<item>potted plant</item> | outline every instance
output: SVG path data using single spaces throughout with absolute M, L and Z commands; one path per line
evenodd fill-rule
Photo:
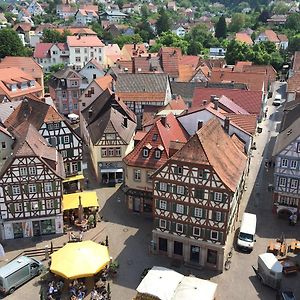
M 114 277 L 117 275 L 117 270 L 119 267 L 119 262 L 115 260 L 116 261 L 111 262 L 109 266 L 109 272 L 113 278 Z

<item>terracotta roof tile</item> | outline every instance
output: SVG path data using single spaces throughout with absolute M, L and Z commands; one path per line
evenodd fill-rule
M 99 77 L 94 80 L 102 90 L 107 90 L 105 89 L 110 88 L 111 90 L 113 79 L 110 75 L 104 75 L 106 76 Z
M 272 42 L 276 43 L 280 42 L 277 36 L 277 34 L 272 30 L 268 29 L 264 31 L 264 33 L 270 42 Z
M 241 128 L 252 135 L 254 135 L 256 131 L 257 120 L 257 116 L 253 114 L 240 114 L 228 113 L 224 113 L 225 118 L 226 117 L 229 117 L 231 121 L 238 125 Z
M 287 90 L 287 91 L 291 93 L 296 92 L 300 92 L 300 71 L 296 72 L 294 72 L 293 76 L 288 79 Z
M 34 52 L 33 57 L 36 58 L 43 58 L 50 57 L 50 55 L 49 51 L 53 45 L 57 45 L 59 49 L 63 51 L 67 51 L 68 49 L 68 47 L 66 43 L 55 43 L 57 44 L 51 43 L 37 43 Z
M 136 146 L 131 153 L 130 153 L 122 160 L 128 165 L 147 168 L 158 169 L 170 156 L 170 147 L 171 141 L 176 141 L 185 143 L 188 139 L 188 135 L 172 113 L 164 118 L 165 124 L 162 123 L 162 119 L 158 120 L 139 143 Z M 152 148 L 149 151 L 149 156 L 146 158 L 143 157 L 143 148 L 148 144 L 150 144 Z M 162 146 L 163 148 L 160 159 L 155 159 L 155 150 Z M 158 135 L 156 139 L 153 138 L 154 135 Z
M 250 36 L 246 33 L 242 32 L 237 32 L 235 36 L 235 40 L 246 44 L 249 45 L 253 45 L 253 42 Z
M 162 68 L 165 73 L 169 74 L 170 78 L 171 77 L 177 78 L 179 75 L 179 61 L 182 57 L 182 53 L 180 48 L 170 47 L 162 47 L 159 52 L 158 54 L 160 58 Z
M 293 66 L 292 68 L 294 72 L 300 71 L 300 51 L 296 51 L 294 54 L 293 61 Z
M 231 138 L 225 133 L 218 120 L 214 118 L 205 123 L 201 129 L 175 154 L 173 155 L 172 160 L 187 162 L 197 165 L 210 165 L 224 184 L 233 192 L 235 192 L 241 177 L 245 169 L 247 158 L 238 148 Z
M 104 47 L 104 45 L 100 39 L 96 36 L 90 35 L 92 36 L 80 36 L 80 38 L 76 36 L 67 36 L 67 43 L 69 47 Z

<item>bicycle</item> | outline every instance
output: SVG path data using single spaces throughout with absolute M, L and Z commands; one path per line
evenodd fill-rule
M 230 248 L 232 249 L 228 252 L 226 261 L 225 262 L 224 266 L 225 270 L 229 270 L 230 268 L 231 263 L 231 259 L 233 255 L 233 247 Z

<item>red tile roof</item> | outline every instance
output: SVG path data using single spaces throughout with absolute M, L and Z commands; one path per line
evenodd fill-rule
M 96 36 L 90 35 L 92 36 L 67 36 L 67 43 L 69 47 L 104 47 L 104 45 L 100 39 Z
M 242 32 L 237 32 L 235 36 L 235 40 L 246 44 L 249 45 L 253 45 L 253 42 L 250 36 L 246 33 Z
M 216 118 L 213 118 L 204 124 L 202 128 L 176 153 L 173 155 L 172 160 L 173 160 L 191 163 L 195 165 L 204 165 L 211 166 L 223 183 L 233 192 L 235 192 L 241 177 L 245 169 L 247 158 L 239 149 L 230 137 L 225 132 Z
M 225 118 L 226 117 L 229 117 L 230 121 L 234 122 L 236 124 L 241 128 L 252 135 L 256 132 L 257 118 L 257 116 L 253 114 L 240 114 L 228 113 L 224 113 Z
M 133 151 L 126 156 L 123 160 L 125 164 L 133 166 L 140 167 L 156 169 L 160 167 L 164 163 L 165 163 L 170 156 L 170 146 L 172 141 L 176 141 L 184 143 L 188 140 L 188 135 L 173 114 L 169 114 L 165 119 L 165 126 L 162 122 L 162 119 L 158 120 L 154 125 L 144 137 L 136 146 Z M 149 149 L 149 156 L 146 158 L 143 157 L 143 148 L 148 144 L 150 144 Z M 155 159 L 155 150 L 159 148 L 163 149 L 162 150 L 160 159 Z M 158 139 L 154 140 L 153 137 L 156 133 Z
M 194 92 L 193 98 L 192 107 L 196 109 L 203 105 L 203 100 L 209 101 L 211 96 L 214 95 L 220 98 L 223 94 L 224 95 L 238 105 L 246 110 L 250 114 L 260 115 L 262 103 L 263 92 L 232 89 L 212 88 L 196 88 Z
M 264 33 L 270 42 L 272 42 L 276 43 L 280 42 L 277 36 L 277 34 L 272 30 L 268 29 L 264 31 Z
M 103 91 L 107 89 L 108 88 L 110 88 L 111 90 L 113 80 L 112 76 L 108 75 L 104 75 L 106 76 L 99 77 L 94 80 Z
M 179 66 L 179 61 L 182 57 L 182 53 L 180 48 L 170 47 L 162 47 L 159 52 L 158 54 L 160 58 L 162 68 L 164 72 L 168 74 L 172 77 L 177 78 L 179 75 L 179 69 L 178 64 Z
M 67 51 L 68 49 L 67 44 L 65 43 L 37 43 L 34 52 L 33 57 L 36 58 L 43 58 L 50 57 L 49 52 L 49 51 L 53 45 L 55 45 L 62 51 Z

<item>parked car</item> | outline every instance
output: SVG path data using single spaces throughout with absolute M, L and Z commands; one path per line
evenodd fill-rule
M 275 106 L 279 106 L 284 102 L 282 98 L 281 94 L 276 94 L 276 95 L 273 101 L 273 105 Z

